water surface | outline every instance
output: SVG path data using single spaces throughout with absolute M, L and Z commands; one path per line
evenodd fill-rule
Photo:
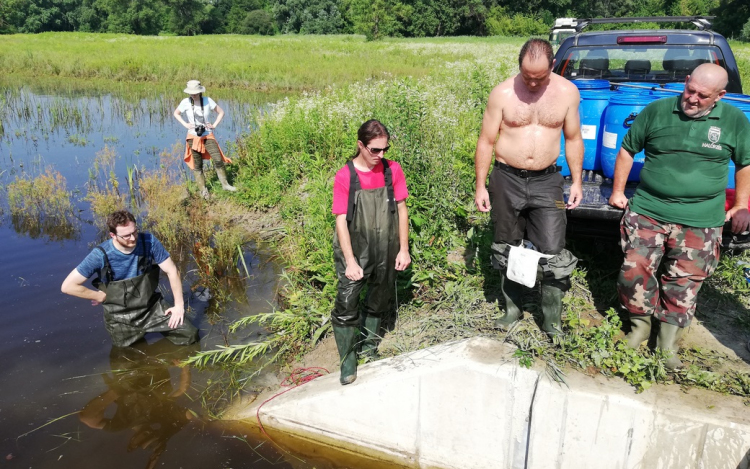
M 74 234 L 59 236 L 51 231 L 31 237 L 12 222 L 3 192 L 3 214 L 0 229 L 0 324 L 4 333 L 0 346 L 3 365 L 0 369 L 0 425 L 2 436 L 0 454 L 17 468 L 75 468 L 202 467 L 243 468 L 290 467 L 287 456 L 244 427 L 213 420 L 213 414 L 228 397 L 216 393 L 204 394 L 207 384 L 226 378 L 221 372 L 190 372 L 174 365 L 188 353 L 230 343 L 243 343 L 258 339 L 265 331 L 255 328 L 228 335 L 227 324 L 240 317 L 272 311 L 280 270 L 268 252 L 251 244 L 245 246 L 245 259 L 252 276 L 242 281 L 231 303 L 220 309 L 220 314 L 205 314 L 209 303 L 203 291 L 190 292 L 195 280 L 191 264 L 181 264 L 186 298 L 202 337 L 198 347 L 176 347 L 156 335 L 137 348 L 114 349 L 104 328 L 101 308 L 60 292 L 61 282 L 101 238 L 100 228 L 94 225 L 84 197 L 95 155 L 107 144 L 117 151 L 115 171 L 124 184 L 128 166 L 155 168 L 160 162 L 160 154 L 183 142 L 185 131 L 170 115 L 182 95 L 155 101 L 125 102 L 110 96 L 49 97 L 23 90 L 5 94 L 6 107 L 0 142 L 0 182 L 3 187 L 20 175 L 37 176 L 49 166 L 64 175 L 80 213 Z M 223 147 L 231 150 L 231 142 L 247 128 L 248 105 L 218 101 L 227 113 L 216 134 Z M 294 467 L 312 467 L 293 458 Z M 221 397 L 219 405 L 206 402 Z

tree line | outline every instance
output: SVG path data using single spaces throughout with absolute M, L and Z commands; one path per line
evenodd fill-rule
M 37 33 L 51 31 L 109 32 L 144 35 L 253 34 L 269 35 L 282 33 L 319 34 L 364 34 L 370 39 L 385 37 L 428 37 L 466 35 L 504 35 L 527 36 L 547 33 L 556 17 L 591 17 L 716 15 L 714 29 L 728 37 L 746 39 L 750 34 L 750 6 L 746 0 L 434 0 L 2 0 L 0 4 L 0 33 Z

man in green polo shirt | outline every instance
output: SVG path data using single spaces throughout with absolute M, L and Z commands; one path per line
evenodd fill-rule
M 718 263 L 723 223 L 731 219 L 734 233 L 746 231 L 750 228 L 750 215 L 747 210 L 750 185 L 750 123 L 740 110 L 719 100 L 726 94 L 727 74 L 721 66 L 703 63 L 687 77 L 683 94 L 678 97 L 661 99 L 650 104 L 638 115 L 624 139 L 616 161 L 613 192 L 609 200 L 611 205 L 625 210 L 621 223 L 621 243 L 625 257 L 618 280 L 618 292 L 621 304 L 630 315 L 631 331 L 626 337 L 629 347 L 636 348 L 650 336 L 652 315 L 661 323 L 656 347 L 671 352 L 666 364 L 670 370 L 683 366 L 677 356 L 677 342 L 694 315 L 697 295 L 704 280 L 712 274 Z M 623 191 L 633 163 L 634 155 L 644 149 L 646 156 L 637 190 L 629 201 Z M 725 212 L 725 190 L 728 180 L 728 165 L 730 158 L 736 163 L 736 196 L 734 206 Z M 658 279 L 657 272 L 663 262 L 663 266 Z

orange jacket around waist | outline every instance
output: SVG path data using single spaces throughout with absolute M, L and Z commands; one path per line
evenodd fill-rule
M 232 160 L 225 156 L 214 136 L 212 133 L 199 137 L 188 134 L 186 138 L 186 145 L 184 157 L 183 159 L 190 169 L 194 169 L 192 149 L 201 154 L 203 160 L 208 160 L 211 158 L 205 146 L 205 140 L 210 139 L 215 140 L 223 161 L 227 164 L 232 164 Z

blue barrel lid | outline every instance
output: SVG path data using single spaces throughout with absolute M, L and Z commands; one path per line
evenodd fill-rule
M 608 80 L 594 79 L 577 79 L 572 81 L 579 90 L 610 90 L 610 83 Z
M 644 91 L 640 94 L 648 96 L 653 100 L 669 97 L 676 97 L 681 93 L 675 92 L 677 90 L 668 91 L 662 88 L 658 88 L 660 89 L 656 89 L 648 91 Z
M 683 82 L 674 82 L 670 83 L 667 83 L 662 86 L 666 89 L 680 90 L 680 91 L 684 90 L 685 83 Z
M 647 93 L 645 94 L 613 93 L 609 100 L 610 104 L 627 105 L 645 105 L 658 98 Z

